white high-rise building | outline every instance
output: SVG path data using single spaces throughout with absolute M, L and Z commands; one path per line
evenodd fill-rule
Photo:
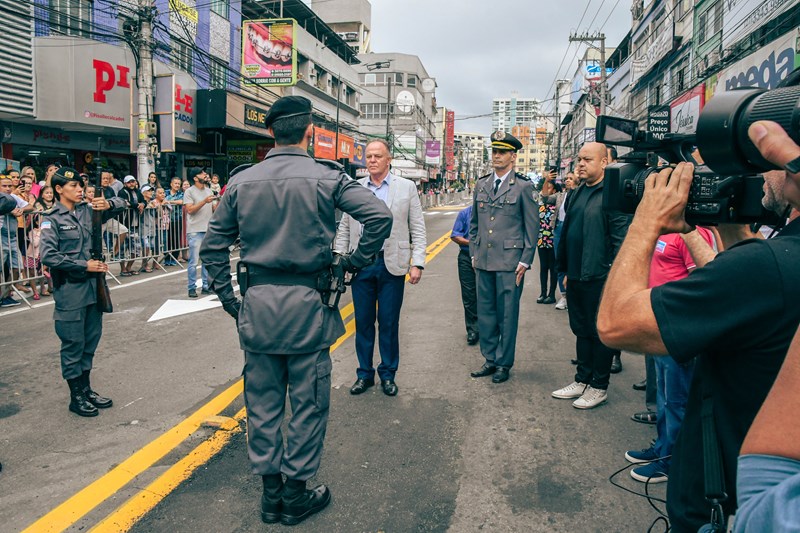
M 513 92 L 511 98 L 497 98 L 493 99 L 492 112 L 492 131 L 496 131 L 500 130 L 508 132 L 515 126 L 520 126 L 535 127 L 535 121 L 539 113 L 540 102 L 536 99 L 530 98 L 520 98 Z

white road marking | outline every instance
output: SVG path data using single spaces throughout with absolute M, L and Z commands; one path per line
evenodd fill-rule
M 215 294 L 196 300 L 177 300 L 169 299 L 149 318 L 148 323 L 160 320 L 220 307 L 222 305 Z

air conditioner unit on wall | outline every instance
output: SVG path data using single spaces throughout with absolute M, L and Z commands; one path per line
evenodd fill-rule
M 712 68 L 720 63 L 720 52 L 717 50 L 713 50 L 715 51 L 710 52 L 707 57 L 708 69 Z

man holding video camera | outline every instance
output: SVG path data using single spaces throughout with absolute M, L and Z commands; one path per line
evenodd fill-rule
M 789 223 L 774 240 L 750 239 L 736 244 L 685 279 L 647 289 L 650 256 L 660 234 L 691 231 L 684 217 L 695 168 L 691 163 L 682 163 L 650 175 L 631 227 L 609 275 L 599 310 L 597 325 L 601 340 L 607 345 L 642 353 L 667 354 L 682 363 L 698 357 L 683 424 L 674 448 L 668 486 L 667 509 L 674 532 L 696 532 L 717 512 L 719 528 L 736 507 L 736 457 L 749 427 L 775 379 L 800 320 L 800 220 Z M 800 149 L 776 123 L 758 121 L 748 129 L 750 138 L 764 158 L 791 172 L 766 172 L 764 206 L 783 215 L 788 205 L 800 208 L 800 189 L 796 172 L 800 169 Z M 724 478 L 724 486 L 711 491 L 717 478 Z M 713 467 L 716 458 L 722 460 L 719 468 Z

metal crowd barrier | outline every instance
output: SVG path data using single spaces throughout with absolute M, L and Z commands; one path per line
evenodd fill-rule
M 421 202 L 423 209 L 463 203 L 465 200 L 469 200 L 470 196 L 465 190 L 461 192 L 446 192 L 438 194 L 430 194 L 424 193 L 420 195 Z
M 121 264 L 121 271 L 140 271 L 157 267 L 166 272 L 165 266 L 178 266 L 183 269 L 183 252 L 188 250 L 185 231 L 186 223 L 186 215 L 182 205 L 163 205 L 156 207 L 149 207 L 141 211 L 130 207 L 103 225 L 104 247 L 108 264 Z M 137 268 L 135 261 L 141 261 Z
M 135 209 L 126 209 L 103 225 L 104 251 L 107 263 L 129 267 L 132 271 L 158 267 L 166 272 L 165 266 L 177 266 L 184 270 L 183 252 L 188 250 L 185 231 L 186 216 L 182 205 L 164 205 L 145 209 L 141 212 Z M 52 293 L 52 283 L 46 267 L 41 264 L 39 253 L 40 227 L 43 217 L 42 212 L 28 212 L 19 217 L 8 215 L 0 217 L 0 287 L 0 296 L 14 296 L 32 308 L 31 298 L 46 291 Z M 112 279 L 121 284 L 116 274 L 109 272 Z M 13 219 L 17 219 L 17 229 L 14 228 Z

